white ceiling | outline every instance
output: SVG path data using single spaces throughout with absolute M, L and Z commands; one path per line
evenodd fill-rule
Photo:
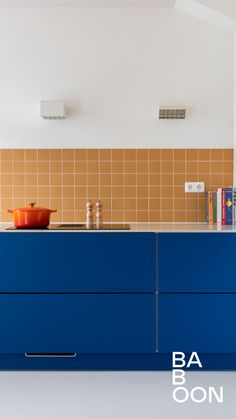
M 174 7 L 175 3 L 175 0 L 0 0 L 0 6 L 53 6 L 59 6 L 57 7 L 63 6 L 67 7 L 74 6 L 122 6 L 151 6 L 170 7 Z
M 210 7 L 210 8 L 223 14 L 232 18 L 236 18 L 236 0 L 197 0 L 198 2 L 205 6 Z

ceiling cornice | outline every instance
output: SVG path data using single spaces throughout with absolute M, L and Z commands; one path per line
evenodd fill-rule
M 176 0 L 175 9 L 188 14 L 203 21 L 204 22 L 209 24 L 218 28 L 234 34 L 236 33 L 236 20 L 232 18 L 226 16 L 212 9 L 201 4 L 194 0 Z

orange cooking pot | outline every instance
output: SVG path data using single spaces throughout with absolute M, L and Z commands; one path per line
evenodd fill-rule
M 37 207 L 35 202 L 29 202 L 28 207 L 14 209 L 14 210 L 9 209 L 8 212 L 13 214 L 13 221 L 16 228 L 26 229 L 33 228 L 46 228 L 50 223 L 50 217 L 51 213 L 58 211 L 45 208 Z

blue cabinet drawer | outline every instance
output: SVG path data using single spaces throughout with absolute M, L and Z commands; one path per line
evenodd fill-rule
M 115 295 L 73 294 L 1 294 L 0 299 L 0 353 L 114 353 L 148 353 L 155 352 L 156 346 L 156 303 L 155 294 L 140 295 L 124 294 Z
M 158 292 L 236 292 L 236 274 L 232 266 L 232 262 L 235 258 L 236 252 L 236 234 L 230 233 L 162 233 L 158 235 Z
M 88 233 L 60 233 L 53 232 L 36 233 L 9 232 L 0 234 L 0 251 L 1 265 L 0 292 L 106 292 L 155 292 L 156 286 L 156 235 L 152 233 Z
M 158 351 L 164 352 L 182 351 L 186 353 L 194 351 L 205 353 L 236 353 L 236 330 L 235 326 L 236 318 L 236 294 L 201 294 L 197 295 L 191 294 L 167 295 L 163 294 L 158 296 Z

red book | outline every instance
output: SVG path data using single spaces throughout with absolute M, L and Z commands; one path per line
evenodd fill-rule
M 222 225 L 226 225 L 226 188 L 222 188 Z
M 212 191 L 208 191 L 208 221 L 211 226 L 213 223 L 213 193 Z

